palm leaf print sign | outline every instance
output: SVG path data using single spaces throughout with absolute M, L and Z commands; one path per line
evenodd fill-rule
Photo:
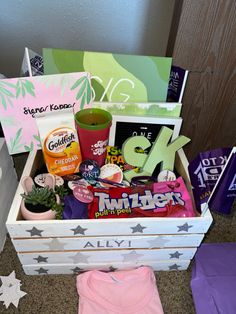
M 91 106 L 92 92 L 90 84 L 90 76 L 89 72 L 74 72 L 68 73 L 22 78 L 0 79 L 0 121 L 8 148 L 9 154 L 17 154 L 23 152 L 30 152 L 41 148 L 41 142 L 38 133 L 38 129 L 36 123 L 36 114 L 43 113 L 44 114 L 73 107 L 79 110 L 87 106 Z
M 77 80 L 71 88 L 71 90 L 75 90 L 78 88 L 79 88 L 78 92 L 76 96 L 76 100 L 82 99 L 81 100 L 80 109 L 83 109 L 85 104 L 86 104 L 90 103 L 92 95 L 91 87 L 90 86 L 90 82 L 88 77 L 81 77 L 81 78 Z
M 13 106 L 12 101 L 15 97 L 15 90 L 16 88 L 14 84 L 7 82 L 6 82 L 3 80 L 1 80 L 0 83 L 0 99 L 3 106 L 5 110 L 7 109 L 8 105 Z

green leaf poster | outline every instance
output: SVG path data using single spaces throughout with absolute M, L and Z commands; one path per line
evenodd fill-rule
M 164 102 L 166 101 L 172 58 L 151 56 L 131 55 L 97 52 L 44 48 L 43 51 L 44 66 L 45 74 L 53 74 L 62 73 L 81 72 L 85 71 L 91 73 L 91 79 L 93 96 L 96 101 L 123 102 Z

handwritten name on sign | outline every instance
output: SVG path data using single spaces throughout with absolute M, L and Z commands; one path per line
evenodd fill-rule
M 51 104 L 44 106 L 42 106 L 38 108 L 32 108 L 32 109 L 29 107 L 23 107 L 23 111 L 24 115 L 31 115 L 34 119 L 36 113 L 37 114 L 41 114 L 39 113 L 50 112 L 65 109 L 69 109 L 74 107 L 75 105 L 75 101 L 72 105 L 72 103 L 58 104 Z
M 129 240 L 99 240 L 95 241 L 92 240 L 88 241 L 84 244 L 83 248 L 127 248 L 131 247 L 131 241 Z
M 129 170 L 124 172 L 125 179 L 129 181 L 134 177 L 139 176 L 151 176 L 157 165 L 161 162 L 161 170 L 165 169 L 172 170 L 174 169 L 175 155 L 178 150 L 190 141 L 190 139 L 184 136 L 178 136 L 174 141 L 169 143 L 171 137 L 174 131 L 166 127 L 162 127 L 153 145 L 149 154 L 142 153 L 138 153 L 136 149 L 138 147 L 144 150 L 151 146 L 151 142 L 143 136 L 135 136 L 130 138 L 125 141 L 122 147 L 122 153 L 126 162 L 131 165 L 135 167 L 140 167 L 141 171 L 137 173 L 135 170 Z

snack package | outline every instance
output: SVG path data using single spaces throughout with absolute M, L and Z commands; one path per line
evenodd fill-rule
M 182 177 L 180 177 L 173 181 L 160 182 L 154 183 L 153 188 L 153 193 L 156 193 L 158 196 L 159 203 L 164 205 L 168 199 L 167 212 L 168 210 L 167 216 L 176 217 L 192 217 L 196 216 L 194 210 L 192 200 Z M 158 212 L 158 209 L 155 209 L 154 212 Z
M 142 187 L 135 188 L 133 187 L 123 187 L 119 188 L 119 187 L 104 188 L 104 189 L 100 188 L 88 187 L 93 193 L 94 198 L 92 203 L 89 204 L 89 218 L 93 219 L 104 218 L 128 218 L 132 214 L 132 210 L 137 207 L 141 207 L 142 203 L 141 196 L 148 195 L 151 197 L 152 192 L 149 190 Z
M 62 110 L 57 112 L 40 114 L 36 116 L 36 121 L 38 128 L 41 141 L 42 149 L 44 157 L 48 172 L 61 176 L 73 173 L 78 171 L 79 165 L 81 161 L 81 154 L 80 147 L 74 121 L 74 116 L 72 110 Z
M 89 187 L 93 193 L 94 198 L 93 202 L 89 205 L 89 219 L 110 218 L 121 218 L 144 217 L 191 217 L 195 216 L 190 195 L 189 194 L 182 178 L 178 178 L 177 180 L 168 182 L 160 182 L 145 186 L 141 186 L 103 189 L 99 188 Z
M 134 169 L 134 167 L 130 165 L 125 162 L 122 154 L 121 149 L 115 146 L 107 146 L 107 153 L 106 160 L 106 164 L 111 163 L 109 164 L 114 164 L 118 165 L 121 169 L 123 171 L 127 170 Z

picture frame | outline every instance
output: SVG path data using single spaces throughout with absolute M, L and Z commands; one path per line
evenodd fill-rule
M 135 116 L 113 115 L 112 123 L 109 136 L 109 146 L 116 146 L 121 148 L 125 140 L 130 137 L 138 135 L 142 135 L 148 138 L 150 142 L 154 142 L 158 134 L 163 126 L 169 127 L 173 130 L 173 134 L 171 138 L 173 140 L 177 138 L 179 134 L 182 123 L 182 118 L 164 117 L 157 117 Z

